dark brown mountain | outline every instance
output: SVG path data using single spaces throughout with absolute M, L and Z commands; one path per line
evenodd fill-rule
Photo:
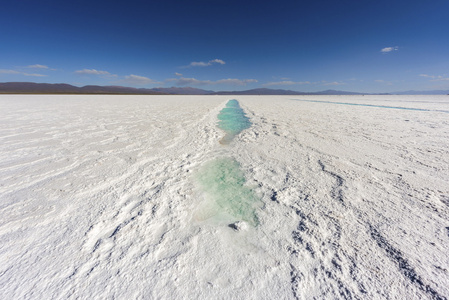
M 5 83 L 0 83 L 0 94 L 126 94 L 145 95 L 166 94 L 166 93 L 155 91 L 151 89 L 137 88 L 117 86 L 99 86 L 91 85 L 79 87 L 67 84 L 51 84 L 43 83 L 21 82 L 9 82 Z
M 328 90 L 317 92 L 301 92 L 289 90 L 278 89 L 258 88 L 259 89 L 254 89 L 243 91 L 224 91 L 212 93 L 218 95 L 362 95 L 363 93 L 350 92 L 346 91 Z
M 146 95 L 164 95 L 168 94 L 179 95 L 364 95 L 384 95 L 389 93 L 359 93 L 346 91 L 330 90 L 315 92 L 302 92 L 289 90 L 277 89 L 260 88 L 242 91 L 221 91 L 217 92 L 189 87 L 151 88 L 153 89 L 143 88 L 138 88 L 119 86 L 105 86 L 89 85 L 81 87 L 61 83 L 57 84 L 26 82 L 8 82 L 4 83 L 0 83 L 0 94 L 101 94 Z M 395 92 L 390 94 L 411 95 L 442 95 L 449 94 L 449 90 L 437 90 L 433 91 L 417 91 Z
M 80 88 L 67 84 L 50 84 L 44 83 L 22 82 L 7 82 L 5 83 L 0 83 L 0 93 L 6 93 L 10 94 L 12 93 L 25 94 L 29 93 L 31 94 L 40 93 L 44 94 L 49 93 L 76 93 Z
M 279 89 L 257 88 L 258 89 L 254 89 L 243 91 L 223 91 L 211 93 L 211 94 L 218 95 L 306 95 L 307 93 L 300 92 L 288 90 Z
M 171 94 L 190 95 L 201 95 L 212 94 L 215 92 L 211 90 L 205 90 L 196 88 L 188 87 L 171 87 L 169 88 L 154 88 L 151 90 L 163 93 Z

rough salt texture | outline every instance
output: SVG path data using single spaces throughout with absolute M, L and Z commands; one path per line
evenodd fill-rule
M 105 298 L 140 299 L 448 299 L 449 293 L 449 97 L 443 96 L 235 96 L 253 124 L 226 146 L 218 142 L 226 134 L 217 127 L 217 115 L 230 98 L 223 96 L 4 96 L 0 97 L 0 279 L 0 299 Z M 235 159 L 246 178 L 245 185 L 263 205 L 255 209 L 259 224 L 238 231 L 231 226 L 242 220 L 198 219 L 194 216 L 207 200 L 197 176 L 205 164 L 223 157 Z M 418 108 L 427 110 L 405 110 L 390 107 Z

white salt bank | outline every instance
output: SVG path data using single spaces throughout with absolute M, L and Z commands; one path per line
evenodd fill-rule
M 382 299 L 449 299 L 449 96 L 232 96 L 35 96 L 1 95 L 0 100 L 0 280 L 0 299 Z M 236 99 L 251 124 L 224 144 L 219 142 L 227 133 L 217 126 L 219 113 L 231 99 Z M 225 164 L 217 169 L 217 161 Z

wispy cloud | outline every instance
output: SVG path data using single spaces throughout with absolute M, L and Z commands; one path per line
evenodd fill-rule
M 395 47 L 386 47 L 380 50 L 380 52 L 386 54 L 384 53 L 388 53 L 390 52 L 399 50 L 399 47 L 397 46 L 393 46 Z
M 202 67 L 211 65 L 210 63 L 202 62 L 192 62 L 188 65 L 191 67 L 198 67 L 196 66 Z
M 125 76 L 125 78 L 117 82 L 124 84 L 137 85 L 146 85 L 157 84 L 161 84 L 161 82 L 156 81 L 147 77 L 132 74 L 130 75 Z
M 335 81 L 331 82 L 325 81 L 321 81 L 321 85 L 328 86 L 333 86 L 346 85 L 346 83 L 341 81 Z
M 212 85 L 213 83 L 213 81 L 209 80 L 199 80 L 195 78 L 186 78 L 182 77 L 178 79 L 180 80 L 175 81 L 176 85 L 184 86 L 189 85 Z
M 49 67 L 45 65 L 37 64 L 33 65 L 26 66 L 26 68 L 39 69 L 49 69 Z
M 0 74 L 21 74 L 21 72 L 14 70 L 0 69 Z
M 172 82 L 177 85 L 179 86 L 196 85 L 194 86 L 203 85 L 210 85 L 227 84 L 237 86 L 246 86 L 247 84 L 259 82 L 255 79 L 234 79 L 232 78 L 216 80 L 217 81 L 205 80 L 199 80 L 195 78 L 188 78 L 182 77 L 180 78 L 175 78 L 167 79 L 168 82 Z
M 419 76 L 429 78 L 435 78 L 435 76 L 431 75 L 424 74 L 420 74 Z
M 46 77 L 47 75 L 35 73 L 21 73 L 26 76 L 39 77 Z
M 211 63 L 209 64 L 216 63 L 224 65 L 225 63 L 223 60 L 219 59 L 215 59 L 208 62 Z
M 419 76 L 427 78 L 428 78 L 432 79 L 429 81 L 449 81 L 449 76 L 448 78 L 445 74 L 444 76 L 440 75 L 434 75 L 420 74 Z
M 176 72 L 175 71 L 175 75 L 178 76 L 183 76 L 183 74 Z
M 250 83 L 256 83 L 259 81 L 255 79 L 242 79 L 244 80 L 236 79 L 222 79 L 214 82 L 214 84 L 228 84 L 232 85 L 245 86 Z
M 58 69 L 50 68 L 49 66 L 41 64 L 33 64 L 35 65 L 30 65 L 23 67 L 18 67 L 21 69 L 37 69 L 43 71 L 55 71 Z
M 269 82 L 262 85 L 265 86 L 278 86 L 295 85 L 299 85 L 312 84 L 308 81 L 296 82 L 288 80 L 284 80 L 284 81 L 273 82 Z
M 298 81 L 284 80 L 286 81 L 269 82 L 262 85 L 265 86 L 283 86 L 302 85 L 314 85 L 331 86 L 346 85 L 346 83 L 342 81 L 335 81 L 331 82 L 327 81 L 324 80 L 315 82 L 305 81 Z
M 104 71 L 93 69 L 81 69 L 83 70 L 78 70 L 74 72 L 75 74 L 84 75 L 100 75 L 116 77 L 117 75 L 109 73 L 108 71 Z
M 204 81 L 193 78 L 187 78 L 181 77 L 179 78 L 172 78 L 165 80 L 168 82 L 172 82 L 176 85 L 178 86 L 195 85 L 206 85 L 211 83 L 211 81 L 206 80 Z
M 374 80 L 375 82 L 384 84 L 392 86 L 390 85 L 394 85 L 393 84 L 392 82 L 379 79 L 378 80 Z
M 187 66 L 184 67 L 203 67 L 210 66 L 214 64 L 219 64 L 223 65 L 226 64 L 225 61 L 224 61 L 220 59 L 214 59 L 207 62 L 201 62 L 203 61 L 197 62 L 192 62 Z
M 33 73 L 28 73 L 15 70 L 1 69 L 0 70 L 0 74 L 4 74 L 19 75 L 27 76 L 38 77 L 44 77 L 48 75 Z

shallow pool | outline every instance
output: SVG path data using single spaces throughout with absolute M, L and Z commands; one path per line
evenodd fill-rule
M 205 164 L 199 171 L 197 175 L 198 181 L 206 195 L 209 204 L 202 208 L 202 212 L 203 216 L 212 216 L 224 212 L 240 220 L 245 221 L 254 226 L 258 225 L 258 220 L 256 214 L 256 209 L 260 203 L 259 199 L 257 198 L 252 189 L 245 185 L 246 181 L 244 174 L 240 167 L 239 163 L 234 159 L 225 157 L 216 159 Z
M 229 144 L 235 136 L 245 129 L 249 128 L 252 124 L 240 106 L 238 101 L 233 99 L 228 101 L 225 108 L 222 109 L 218 115 L 219 122 L 218 123 L 218 127 L 226 132 L 226 134 L 220 142 L 223 144 Z

